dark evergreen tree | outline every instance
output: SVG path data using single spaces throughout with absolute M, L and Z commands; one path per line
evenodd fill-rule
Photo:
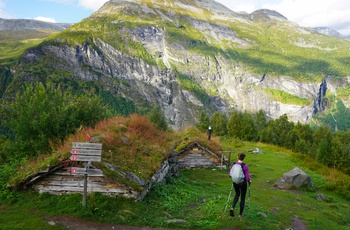
M 273 144 L 277 143 L 277 138 L 275 133 L 274 132 L 272 127 L 269 126 L 267 127 L 261 131 L 260 130 L 259 136 L 259 140 L 264 143 Z M 268 122 L 271 123 L 271 122 L 272 121 Z
M 222 136 L 227 135 L 227 126 L 228 120 L 225 114 L 223 114 L 219 112 L 215 112 L 212 116 L 210 122 L 213 129 L 213 134 L 218 136 Z
M 232 137 L 241 139 L 241 129 L 242 117 L 242 113 L 241 113 L 237 111 L 233 111 L 230 116 L 229 120 L 227 124 L 227 129 L 228 135 Z
M 208 128 L 210 124 L 209 117 L 205 112 L 201 112 L 199 119 L 199 121 L 196 125 L 196 126 L 199 130 L 203 132 L 207 132 Z
M 150 121 L 155 124 L 155 125 L 158 129 L 166 131 L 167 129 L 168 131 L 168 123 L 167 125 L 166 119 L 164 115 L 160 109 L 160 108 L 155 107 L 151 110 L 150 117 Z
M 297 152 L 305 154 L 309 154 L 309 147 L 305 140 L 301 139 L 299 140 L 297 140 L 295 144 L 294 150 Z
M 267 118 L 265 112 L 263 110 L 259 110 L 256 114 L 255 117 L 257 129 L 258 133 L 259 132 L 266 128 L 267 126 Z
M 246 112 L 245 112 L 242 114 L 241 125 L 240 135 L 242 140 L 252 141 L 256 141 L 258 138 L 258 129 L 254 118 L 250 113 Z
M 330 129 L 328 128 L 320 128 L 315 132 L 317 132 L 315 136 L 313 137 L 316 137 L 315 144 L 316 142 L 318 147 L 317 150 L 316 159 L 323 164 L 329 166 L 331 165 L 333 160 L 331 159 L 332 147 L 332 133 Z
M 286 114 L 285 114 L 281 116 L 272 123 L 270 124 L 273 124 L 272 128 L 274 133 L 277 139 L 277 145 L 286 147 L 288 144 L 288 133 L 293 129 L 294 125 L 294 123 L 288 121 L 288 118 Z
M 286 139 L 284 142 L 284 147 L 285 147 L 289 149 L 295 150 L 295 145 L 299 140 L 300 142 L 300 138 L 296 130 L 294 129 L 290 130 L 287 134 Z
M 337 109 L 335 114 L 334 115 L 333 119 L 335 120 L 336 128 L 338 130 L 345 131 L 349 129 L 350 127 L 350 109 L 345 107 L 345 106 L 341 100 L 338 100 L 336 103 L 336 107 Z
M 332 153 L 330 157 L 332 162 L 331 165 L 350 175 L 350 131 L 344 132 L 345 131 L 340 131 L 335 133 L 334 133 L 332 137 Z
M 298 123 L 294 126 L 294 129 L 297 133 L 300 138 L 300 139 L 304 140 L 309 147 L 312 146 L 313 142 L 313 136 L 314 132 L 310 126 L 311 125 L 305 124 L 301 124 L 300 122 L 296 122 Z

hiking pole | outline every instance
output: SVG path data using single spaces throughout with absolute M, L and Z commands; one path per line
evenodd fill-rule
M 251 208 L 250 205 L 250 183 L 248 183 L 248 204 L 249 210 Z
M 232 191 L 233 187 L 233 182 L 229 193 L 229 194 L 226 204 L 224 211 L 225 213 L 228 205 L 228 201 L 229 202 Z

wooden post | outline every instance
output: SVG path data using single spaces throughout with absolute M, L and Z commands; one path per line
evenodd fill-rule
M 231 165 L 231 151 L 229 151 L 229 169 Z
M 84 184 L 83 199 L 83 206 L 86 207 L 86 203 L 87 191 L 87 179 L 88 175 L 86 172 L 84 175 Z
M 221 170 L 223 170 L 223 165 L 224 153 L 222 151 L 221 160 Z

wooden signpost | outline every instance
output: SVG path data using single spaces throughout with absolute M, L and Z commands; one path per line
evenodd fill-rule
M 88 162 L 87 166 L 85 168 L 71 167 L 71 174 L 80 175 L 84 174 L 84 185 L 83 202 L 83 206 L 86 206 L 87 186 L 87 179 L 88 175 L 98 174 L 102 174 L 102 170 L 96 169 L 90 169 L 92 162 L 101 162 L 102 147 L 101 143 L 78 142 L 73 142 L 72 145 L 72 150 L 69 152 L 73 155 L 71 155 L 70 160 L 75 161 L 79 161 Z

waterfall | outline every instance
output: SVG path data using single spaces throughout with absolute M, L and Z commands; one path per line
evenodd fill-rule
M 323 105 L 323 99 L 326 94 L 327 88 L 327 75 L 322 81 L 321 85 L 320 83 L 320 88 L 316 98 L 315 97 L 314 104 L 314 109 L 313 114 L 315 114 L 319 112 L 323 112 L 325 109 Z

